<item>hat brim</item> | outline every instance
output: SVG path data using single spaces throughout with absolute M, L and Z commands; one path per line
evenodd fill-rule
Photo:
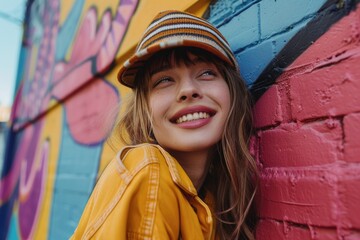
M 211 53 L 228 63 L 237 70 L 236 60 L 231 56 L 226 57 L 224 52 L 222 52 L 211 45 L 202 42 L 186 39 L 182 39 L 177 41 L 172 42 L 172 41 L 163 42 L 152 45 L 138 52 L 128 59 L 119 70 L 117 77 L 119 82 L 124 85 L 131 88 L 135 88 L 135 78 L 138 71 L 144 64 L 146 60 L 147 60 L 154 54 L 160 51 L 167 49 L 179 47 L 194 47 L 202 49 Z

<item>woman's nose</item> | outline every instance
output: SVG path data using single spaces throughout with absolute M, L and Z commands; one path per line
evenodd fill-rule
M 181 81 L 181 85 L 180 83 L 177 99 L 179 101 L 183 101 L 195 99 L 200 98 L 202 97 L 201 90 L 195 80 L 189 79 L 188 79 Z

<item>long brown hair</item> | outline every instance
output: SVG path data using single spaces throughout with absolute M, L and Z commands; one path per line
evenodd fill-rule
M 120 139 L 128 144 L 138 144 L 146 142 L 151 143 L 156 143 L 156 139 L 153 136 L 151 128 L 151 120 L 148 102 L 148 88 L 147 83 L 150 77 L 150 73 L 153 68 L 161 66 L 175 66 L 180 63 L 191 64 L 191 60 L 188 54 L 192 54 L 204 61 L 214 63 L 229 86 L 231 102 L 231 107 L 224 131 L 221 140 L 218 144 L 218 154 L 212 162 L 213 166 L 209 172 L 207 179 L 213 179 L 211 182 L 215 184 L 213 193 L 216 198 L 215 215 L 217 219 L 216 227 L 217 235 L 222 239 L 254 239 L 253 232 L 255 224 L 256 216 L 255 210 L 253 202 L 257 183 L 257 170 L 255 162 L 249 152 L 248 146 L 251 135 L 252 127 L 252 119 L 250 97 L 246 86 L 237 70 L 233 68 L 228 64 L 209 52 L 197 48 L 185 47 L 181 47 L 162 51 L 153 55 L 147 62 L 142 70 L 137 74 L 135 82 L 136 86 L 129 98 L 125 109 L 114 131 L 120 134 Z

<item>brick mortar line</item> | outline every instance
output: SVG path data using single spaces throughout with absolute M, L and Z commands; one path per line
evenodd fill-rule
M 228 23 L 235 17 L 246 11 L 248 9 L 254 5 L 259 3 L 263 0 L 255 0 L 257 1 L 248 2 L 243 4 L 241 8 L 235 10 L 229 17 L 228 13 L 230 12 L 229 10 L 225 11 L 225 13 L 220 15 L 214 19 L 209 18 L 208 20 L 218 28 L 219 28 Z M 224 19 L 222 21 L 218 20 L 220 19 Z

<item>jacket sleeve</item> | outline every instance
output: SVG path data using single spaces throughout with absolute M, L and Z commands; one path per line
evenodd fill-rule
M 108 166 L 99 180 L 86 206 L 78 226 L 71 239 L 178 239 L 180 230 L 179 227 L 179 203 L 178 198 L 180 193 L 171 178 L 165 162 L 156 158 L 146 159 L 146 161 L 139 161 L 137 160 L 143 158 L 136 148 L 128 152 L 123 162 L 115 161 L 112 166 Z

